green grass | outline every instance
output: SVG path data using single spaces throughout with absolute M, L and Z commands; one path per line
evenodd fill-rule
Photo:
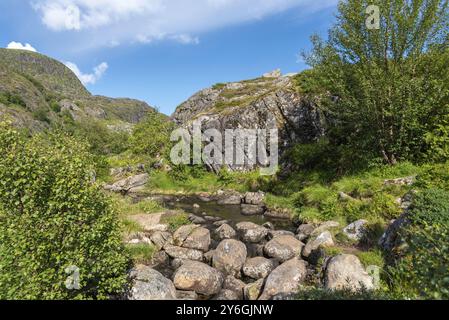
M 361 252 L 356 253 L 357 257 L 359 258 L 361 262 L 364 266 L 366 268 L 369 266 L 376 266 L 382 268 L 384 267 L 385 263 L 382 253 L 379 249 L 374 249 L 369 251 Z
M 121 196 L 122 195 L 113 194 L 111 196 L 113 200 L 115 206 L 120 215 L 125 216 L 141 214 L 148 214 L 157 213 L 163 211 L 164 207 L 157 202 L 152 200 L 145 199 L 134 204 L 130 198 Z
M 149 264 L 151 261 L 155 252 L 156 252 L 156 248 L 154 246 L 147 244 L 127 244 L 126 249 L 131 258 L 135 264 Z
M 177 214 L 172 216 L 164 217 L 163 218 L 161 222 L 169 225 L 169 227 L 170 231 L 174 232 L 175 231 L 180 227 L 184 225 L 188 225 L 191 224 L 190 220 L 188 219 L 188 215 L 184 213 L 179 213 Z

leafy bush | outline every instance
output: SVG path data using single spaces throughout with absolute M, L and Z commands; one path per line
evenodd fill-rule
M 48 117 L 48 112 L 45 108 L 41 107 L 39 107 L 39 108 L 33 111 L 32 115 L 35 120 L 43 122 L 50 123 L 50 119 Z
M 396 286 L 419 298 L 436 299 L 449 299 L 449 293 L 449 192 L 436 189 L 429 189 L 418 194 L 409 212 L 410 225 L 403 230 L 402 237 L 407 245 L 403 256 L 395 266 L 390 271 L 392 274 Z
M 148 114 L 147 118 L 135 126 L 131 139 L 131 148 L 133 152 L 139 155 L 145 155 L 151 157 L 155 157 L 158 155 L 162 156 L 168 154 L 171 145 L 170 138 L 171 133 L 174 128 L 174 124 L 163 115 L 156 112 Z
M 102 299 L 122 292 L 126 283 L 128 263 L 121 240 L 120 226 L 116 215 L 112 210 L 109 202 L 98 186 L 92 183 L 92 160 L 85 145 L 73 139 L 63 135 L 36 136 L 30 139 L 22 136 L 3 122 L 0 127 L 0 219 L 0 299 L 84 299 L 89 298 Z M 70 274 L 66 274 L 66 267 L 77 266 L 80 272 L 80 290 L 68 290 L 64 284 Z

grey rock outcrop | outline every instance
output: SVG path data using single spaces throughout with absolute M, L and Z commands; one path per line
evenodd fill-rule
M 282 262 L 292 259 L 294 257 L 300 257 L 304 244 L 291 235 L 282 235 L 274 238 L 265 245 L 264 250 L 265 254 L 270 257 L 278 260 Z
M 175 287 L 180 290 L 189 291 L 193 291 L 200 295 L 211 296 L 220 292 L 224 279 L 222 274 L 215 269 L 201 262 L 190 261 L 186 261 L 182 266 L 178 268 L 174 275 L 173 280 Z
M 170 280 L 166 278 L 159 272 L 149 267 L 139 265 L 132 270 L 130 276 L 134 281 L 130 291 L 129 300 L 176 300 L 176 290 L 174 284 Z
M 213 267 L 219 270 L 228 275 L 231 275 L 238 278 L 240 277 L 240 272 L 246 260 L 247 256 L 247 250 L 245 244 L 239 241 L 231 239 L 227 239 L 222 241 L 214 251 L 212 262 Z

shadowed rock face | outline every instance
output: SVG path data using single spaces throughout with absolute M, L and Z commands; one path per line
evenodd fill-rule
M 197 93 L 178 107 L 172 117 L 173 121 L 193 132 L 193 121 L 202 119 L 202 131 L 210 129 L 217 129 L 224 138 L 226 129 L 279 129 L 279 148 L 281 152 L 294 143 L 306 143 L 314 141 L 324 134 L 323 117 L 316 107 L 295 91 L 295 86 L 291 77 L 286 76 L 263 78 L 227 84 L 219 84 L 201 91 Z M 230 169 L 243 171 L 255 169 L 258 165 L 252 166 L 245 165 L 241 166 L 230 165 Z M 210 169 L 217 171 L 221 167 L 210 165 Z

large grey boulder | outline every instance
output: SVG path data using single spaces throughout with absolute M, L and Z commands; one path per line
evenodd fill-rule
M 265 239 L 266 238 L 268 234 L 268 230 L 265 228 L 254 223 L 250 222 L 241 222 L 236 225 L 236 229 L 242 240 L 246 242 L 254 243 L 258 243 Z
M 302 256 L 306 258 L 308 258 L 311 254 L 311 253 L 320 248 L 329 247 L 335 246 L 334 245 L 334 243 L 332 235 L 329 231 L 325 231 L 315 238 L 308 241 L 304 248 L 302 252 Z
M 299 287 L 304 281 L 306 277 L 307 273 L 306 265 L 305 261 L 297 258 L 294 258 L 278 266 L 268 277 L 265 284 L 264 290 L 262 294 L 259 299 L 262 300 L 269 300 L 275 296 L 281 294 L 287 294 L 296 293 Z
M 247 260 L 243 267 L 243 271 L 244 275 L 257 280 L 266 277 L 276 268 L 277 264 L 272 260 L 262 257 L 255 257 Z
M 206 296 L 211 296 L 220 292 L 224 279 L 222 274 L 217 270 L 201 262 L 190 261 L 186 261 L 183 265 L 178 268 L 173 277 L 174 284 L 177 289 L 185 291 L 194 291 L 199 294 Z
M 404 243 L 404 239 L 400 236 L 400 231 L 411 223 L 408 217 L 408 212 L 403 213 L 398 219 L 392 221 L 383 235 L 379 241 L 379 246 L 388 252 L 392 253 L 395 248 L 399 248 Z
M 290 236 L 295 237 L 295 234 L 293 232 L 285 230 L 269 230 L 268 238 L 270 239 L 270 240 L 280 236 L 285 236 L 289 235 Z
M 133 284 L 130 291 L 129 298 L 131 300 L 174 300 L 177 298 L 174 284 L 157 271 L 149 267 L 141 265 L 138 265 L 131 271 L 130 276 L 133 280 Z
M 369 222 L 366 220 L 362 219 L 354 222 L 350 224 L 346 227 L 343 229 L 343 233 L 350 239 L 355 241 L 359 241 L 362 240 L 366 233 L 366 226 Z
M 236 231 L 229 225 L 228 224 L 224 224 L 222 225 L 214 231 L 214 235 L 217 239 L 221 240 L 228 239 L 232 239 L 236 237 L 237 235 Z
M 343 254 L 333 257 L 327 264 L 325 272 L 325 288 L 332 290 L 337 290 L 348 289 L 352 291 L 357 291 L 361 289 L 371 290 L 374 289 L 374 280 L 364 269 L 360 261 L 355 255 Z
M 114 183 L 115 184 L 104 186 L 104 189 L 110 191 L 115 192 L 128 193 L 137 192 L 143 190 L 145 185 L 149 180 L 149 175 L 145 173 L 146 174 L 141 174 L 133 176 L 127 178 Z
M 299 226 L 297 230 L 297 239 L 301 241 L 307 240 L 311 235 L 313 231 L 314 231 L 316 227 L 314 225 L 310 224 L 303 224 Z
M 264 206 L 264 203 L 265 195 L 263 192 L 259 191 L 260 192 L 249 192 L 245 194 L 244 201 L 245 204 L 255 205 L 260 206 Z
M 240 277 L 240 272 L 246 260 L 247 256 L 247 250 L 245 244 L 239 241 L 231 239 L 226 239 L 228 240 L 224 240 L 219 244 L 214 252 L 212 260 L 212 266 L 226 274 L 231 275 L 238 278 Z
M 198 250 L 179 247 L 170 245 L 166 245 L 164 248 L 166 253 L 172 258 L 175 259 L 189 260 L 202 261 L 203 259 L 203 254 L 202 252 Z
M 292 259 L 294 257 L 300 257 L 304 244 L 291 235 L 281 235 L 274 238 L 267 243 L 264 248 L 264 251 L 267 256 L 274 258 L 282 262 Z
M 169 232 L 155 231 L 150 237 L 151 242 L 154 244 L 157 249 L 157 250 L 161 250 L 166 245 L 173 245 L 173 238 L 171 233 Z
M 242 204 L 241 207 L 241 214 L 246 216 L 263 215 L 265 211 L 265 207 L 264 206 L 248 204 Z
M 237 205 L 241 204 L 242 200 L 242 195 L 236 192 L 228 191 L 224 191 L 226 192 L 221 192 L 216 196 L 217 198 L 217 204 L 222 205 Z
M 182 247 L 186 248 L 199 250 L 204 252 L 208 252 L 211 242 L 210 232 L 208 229 L 201 227 L 197 227 L 192 230 L 183 241 L 181 245 Z M 177 240 L 177 236 L 175 232 L 174 236 L 175 240 L 175 244 Z

